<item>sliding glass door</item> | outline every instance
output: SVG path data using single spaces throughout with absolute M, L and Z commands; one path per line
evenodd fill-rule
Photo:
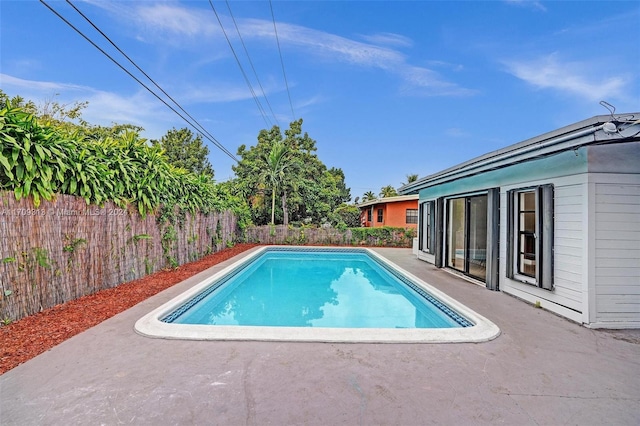
M 469 248 L 467 255 L 468 271 L 469 275 L 484 281 L 486 277 L 487 231 L 487 195 L 469 197 L 468 205 L 469 211 L 469 230 L 468 234 Z
M 448 220 L 447 225 L 447 266 L 485 282 L 486 276 L 487 221 L 487 195 L 472 196 L 449 199 L 447 203 Z
M 447 247 L 447 266 L 461 271 L 465 273 L 464 254 L 466 250 L 465 237 L 466 210 L 465 205 L 465 198 L 448 199 L 448 224 Z

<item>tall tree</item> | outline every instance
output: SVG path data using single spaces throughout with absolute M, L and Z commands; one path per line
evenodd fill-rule
M 360 209 L 354 205 L 343 204 L 337 208 L 334 213 L 334 216 L 336 216 L 336 221 L 338 225 L 350 227 L 361 227 L 360 216 Z
M 377 198 L 375 194 L 371 191 L 368 191 L 364 193 L 362 199 L 363 202 L 372 201 L 376 199 Z
M 287 168 L 289 165 L 287 156 L 288 152 L 288 148 L 282 141 L 278 141 L 273 144 L 268 155 L 265 160 L 267 167 L 263 170 L 262 179 L 271 187 L 272 193 L 271 224 L 275 224 L 275 201 L 279 188 L 283 185 Z
M 275 219 L 282 218 L 283 223 L 288 223 L 289 218 L 293 221 L 320 224 L 329 220 L 332 213 L 339 205 L 350 199 L 349 191 L 344 182 L 344 174 L 341 169 L 334 168 L 328 169 L 316 156 L 316 142 L 306 133 L 302 133 L 302 119 L 290 123 L 283 136 L 278 126 L 259 131 L 257 144 L 248 148 L 243 144 L 236 153 L 241 159 L 239 163 L 233 167 L 238 184 L 252 208 L 252 218 L 255 224 L 267 224 L 275 209 Z M 279 143 L 284 144 L 288 149 L 286 171 L 283 175 L 276 197 L 280 197 L 281 205 L 270 211 L 263 199 L 269 190 L 260 176 L 268 166 L 266 161 L 273 146 Z
M 398 194 L 396 190 L 393 186 L 389 185 L 386 186 L 381 188 L 380 196 L 383 198 L 397 196 Z
M 246 199 L 250 207 L 252 219 L 254 223 L 259 225 L 269 223 L 270 214 L 265 200 L 268 189 L 264 182 L 263 175 L 264 171 L 267 167 L 266 161 L 274 144 L 283 140 L 278 126 L 274 126 L 269 130 L 262 129 L 257 136 L 257 144 L 248 148 L 244 144 L 239 147 L 236 154 L 240 158 L 240 162 L 232 167 L 236 175 L 235 184 L 240 196 Z
M 302 119 L 290 123 L 289 129 L 285 131 L 285 142 L 292 148 L 294 161 L 297 165 L 295 174 L 290 174 L 289 184 L 286 191 L 292 195 L 288 199 L 292 221 L 307 222 L 318 224 L 330 222 L 331 215 L 338 206 L 350 200 L 350 191 L 345 184 L 343 170 L 336 168 L 328 169 L 316 155 L 316 141 L 310 137 L 307 132 L 302 132 Z
M 194 136 L 190 129 L 184 128 L 177 130 L 173 128 L 166 133 L 160 140 L 151 140 L 152 146 L 158 146 L 162 148 L 170 163 L 177 167 L 179 167 L 196 174 L 203 174 L 213 179 L 214 175 L 214 171 L 208 159 L 209 150 L 203 143 L 201 134 Z
M 418 180 L 418 174 L 410 174 L 406 175 L 407 182 L 400 185 L 405 185 L 414 182 Z

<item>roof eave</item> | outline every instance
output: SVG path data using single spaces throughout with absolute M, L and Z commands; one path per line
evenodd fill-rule
M 422 178 L 398 188 L 398 192 L 402 194 L 417 194 L 420 189 L 444 176 L 457 174 L 456 172 L 462 173 L 469 167 L 479 168 L 508 158 L 517 156 L 519 152 L 526 152 L 539 146 L 543 146 L 551 141 L 558 140 L 560 142 L 565 142 L 572 139 L 574 135 L 577 140 L 583 132 L 594 130 L 594 132 L 605 123 L 612 121 L 620 122 L 617 120 L 612 120 L 612 115 L 600 115 L 582 121 L 523 141 L 488 153 Z M 630 113 L 628 114 L 618 114 L 618 117 L 625 116 L 636 120 L 640 117 L 640 113 Z
M 417 200 L 419 195 L 415 194 L 406 194 L 397 196 L 380 198 L 373 200 L 368 201 L 355 205 L 359 208 L 366 207 L 377 204 L 398 202 L 405 201 Z

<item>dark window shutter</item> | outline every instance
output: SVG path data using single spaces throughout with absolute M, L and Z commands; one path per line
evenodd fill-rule
M 511 190 L 507 192 L 507 230 L 506 245 L 506 276 L 509 278 L 514 278 L 514 257 L 515 249 L 514 245 L 516 244 L 515 237 L 515 225 L 514 221 L 515 209 L 515 190 Z
M 435 222 L 434 231 L 432 235 L 434 234 L 435 240 L 434 248 L 435 252 L 435 266 L 440 268 L 443 267 L 443 255 L 444 233 L 444 199 L 445 198 L 441 197 L 436 200 L 435 211 Z
M 538 279 L 540 287 L 549 290 L 553 290 L 554 248 L 554 189 L 552 185 L 543 185 L 539 188 L 540 206 L 540 235 L 539 250 L 540 257 L 539 261 L 540 267 Z
M 425 232 L 424 214 L 424 210 L 426 206 L 426 203 L 420 203 L 419 206 L 419 215 L 418 240 L 418 247 L 419 251 L 423 251 L 423 236 Z
M 499 223 L 500 215 L 499 211 L 500 199 L 500 193 L 499 188 L 493 188 L 488 191 L 487 202 L 487 232 L 486 265 L 486 287 L 491 290 L 499 290 L 499 285 Z

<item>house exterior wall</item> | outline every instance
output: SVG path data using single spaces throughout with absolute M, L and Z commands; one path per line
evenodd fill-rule
M 598 176 L 594 184 L 595 242 L 595 255 L 593 262 L 595 285 L 595 308 L 589 322 L 595 327 L 640 327 L 640 177 L 635 175 L 636 179 L 623 179 L 618 175 Z
M 419 192 L 419 203 L 433 201 L 440 197 L 447 198 L 487 192 L 491 188 L 499 188 L 499 290 L 535 304 L 573 320 L 594 327 L 640 327 L 640 142 L 600 145 L 580 148 L 494 170 L 428 187 Z M 553 290 L 548 290 L 510 278 L 507 275 L 507 239 L 508 191 L 546 184 L 553 185 L 554 194 L 553 199 Z M 436 256 L 419 251 L 418 258 L 435 264 Z M 446 232 L 446 215 L 442 233 Z
M 417 223 L 406 223 L 406 213 L 407 209 L 418 209 L 418 203 L 417 199 L 400 201 L 386 202 L 381 198 L 380 202 L 361 208 L 360 219 L 361 224 L 366 227 L 378 227 L 387 226 L 392 227 L 417 228 Z M 378 223 L 378 210 L 383 209 L 383 221 Z M 372 221 L 367 220 L 368 213 L 367 212 L 368 209 L 372 209 Z
M 583 322 L 583 313 L 585 309 L 587 289 L 586 282 L 584 278 L 586 261 L 584 224 L 587 199 L 583 195 L 587 186 L 587 177 L 586 173 L 569 176 L 559 176 L 552 178 L 532 178 L 528 180 L 522 180 L 515 177 L 524 175 L 526 171 L 517 166 L 513 166 L 512 174 L 517 182 L 509 184 L 500 181 L 500 190 L 499 215 L 500 219 L 499 234 L 499 289 L 534 304 L 538 302 L 543 307 L 578 322 Z M 507 194 L 509 190 L 531 187 L 546 184 L 554 185 L 554 287 L 551 291 L 508 278 L 506 273 L 508 260 L 507 255 Z M 468 193 L 481 193 L 487 189 L 468 182 L 465 186 Z M 436 256 L 426 253 L 419 253 L 418 257 L 433 264 Z M 537 170 L 544 171 L 544 160 L 540 160 Z M 454 195 L 465 195 L 465 191 Z M 483 178 L 479 183 L 486 183 Z
M 503 225 L 507 220 L 507 194 L 509 190 L 544 184 L 554 184 L 554 229 L 553 290 L 547 290 L 509 278 L 506 274 L 507 262 L 512 260 L 507 258 L 507 230 L 505 225 L 500 227 L 500 290 L 518 297 L 531 303 L 539 303 L 541 307 L 557 313 L 578 322 L 584 322 L 587 303 L 588 288 L 585 273 L 587 262 L 586 242 L 587 234 L 583 231 L 586 220 L 587 199 L 584 195 L 587 187 L 587 174 L 532 180 L 501 187 L 500 202 L 500 221 Z
M 387 204 L 387 208 L 385 217 L 384 226 L 398 227 L 417 228 L 417 223 L 406 223 L 406 213 L 407 209 L 418 210 L 418 200 L 411 200 L 409 201 L 401 201 Z
M 596 145 L 589 148 L 589 214 L 592 219 L 589 223 L 590 264 L 588 270 L 591 294 L 588 319 L 590 327 L 624 328 L 631 327 L 636 328 L 640 327 L 640 142 L 611 145 Z

